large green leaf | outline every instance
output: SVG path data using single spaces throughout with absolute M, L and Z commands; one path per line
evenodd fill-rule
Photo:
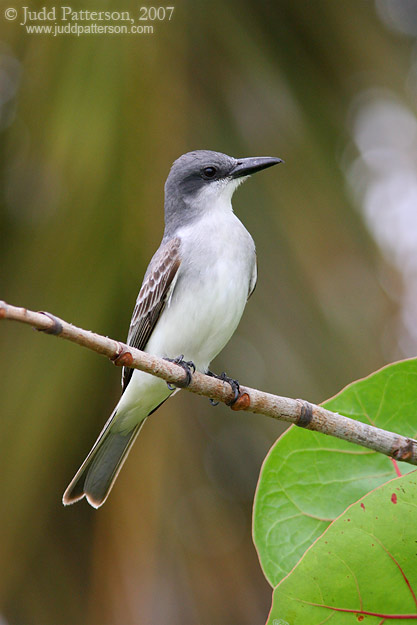
M 347 509 L 307 551 L 297 566 L 277 587 L 274 592 L 272 608 L 267 625 L 313 625 L 331 622 L 338 625 L 356 624 L 360 622 L 378 625 L 385 622 L 395 625 L 417 619 L 417 555 L 416 551 L 417 485 L 417 474 L 414 472 L 406 476 L 394 479 L 373 491 Z
M 346 507 L 374 488 L 396 476 L 395 466 L 390 458 L 350 443 L 317 433 L 294 427 L 288 430 L 275 444 L 269 453 L 262 468 L 255 498 L 254 511 L 254 539 L 264 573 L 271 585 L 275 586 L 294 566 L 312 542 L 320 536 L 332 520 L 342 513 Z M 325 407 L 350 417 L 415 438 L 417 431 L 417 359 L 391 364 L 366 378 L 351 384 L 335 397 L 324 403 Z M 401 462 L 401 473 L 412 471 L 412 466 Z

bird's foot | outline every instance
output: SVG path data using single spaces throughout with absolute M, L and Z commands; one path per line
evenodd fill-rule
M 234 396 L 231 401 L 226 404 L 230 406 L 233 406 L 239 397 L 240 393 L 240 386 L 238 381 L 226 375 L 225 371 L 219 375 L 218 375 L 208 370 L 206 373 L 207 376 L 213 377 L 229 384 L 234 394 Z M 209 399 L 210 403 L 214 406 L 218 405 L 219 402 L 214 401 L 213 399 Z
M 169 358 L 163 358 L 167 361 L 178 365 L 184 369 L 186 376 L 183 382 L 173 385 L 167 382 L 167 385 L 170 390 L 175 390 L 176 387 L 182 388 L 186 388 L 190 384 L 192 379 L 192 375 L 195 371 L 195 366 L 193 362 L 184 360 L 184 355 L 181 355 L 173 359 Z

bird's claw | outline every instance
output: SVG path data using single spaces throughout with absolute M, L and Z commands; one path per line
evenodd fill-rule
M 181 355 L 173 359 L 169 358 L 163 358 L 167 361 L 178 365 L 184 369 L 186 376 L 184 381 L 175 385 L 173 385 L 168 382 L 167 383 L 169 390 L 175 390 L 176 387 L 182 388 L 186 388 L 191 383 L 192 377 L 192 373 L 196 371 L 194 363 L 191 361 L 185 361 L 183 353 Z
M 223 372 L 219 375 L 216 374 L 210 371 L 207 371 L 206 374 L 211 377 L 213 377 L 229 384 L 231 388 L 234 393 L 234 397 L 226 404 L 229 406 L 233 406 L 239 397 L 240 393 L 240 386 L 238 381 L 234 379 L 227 376 L 225 372 Z M 215 406 L 220 402 L 216 402 L 209 398 L 210 403 Z

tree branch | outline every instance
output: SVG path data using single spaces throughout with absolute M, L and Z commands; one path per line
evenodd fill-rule
M 417 441 L 346 417 L 300 399 L 292 399 L 271 394 L 240 385 L 240 395 L 236 402 L 231 406 L 233 410 L 243 410 L 264 415 L 355 443 L 399 460 L 412 464 L 417 466 Z M 35 312 L 22 308 L 12 306 L 0 301 L 0 318 L 23 322 L 40 331 L 58 336 L 88 348 L 111 359 L 116 365 L 136 368 L 162 378 L 171 384 L 182 386 L 185 376 L 184 371 L 180 366 L 117 341 L 74 326 L 46 312 Z M 195 371 L 189 386 L 185 389 L 230 405 L 234 396 L 229 384 Z

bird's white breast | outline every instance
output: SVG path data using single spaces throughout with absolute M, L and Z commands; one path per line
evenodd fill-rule
M 205 213 L 201 219 L 190 227 L 184 228 L 177 233 L 181 240 L 181 255 L 183 259 L 173 291 L 146 347 L 146 351 L 163 356 L 174 357 L 184 353 L 185 360 L 192 360 L 199 370 L 206 370 L 210 362 L 221 350 L 231 337 L 240 320 L 248 297 L 250 284 L 255 268 L 255 247 L 251 236 L 233 213 L 229 202 L 228 206 L 220 205 Z

